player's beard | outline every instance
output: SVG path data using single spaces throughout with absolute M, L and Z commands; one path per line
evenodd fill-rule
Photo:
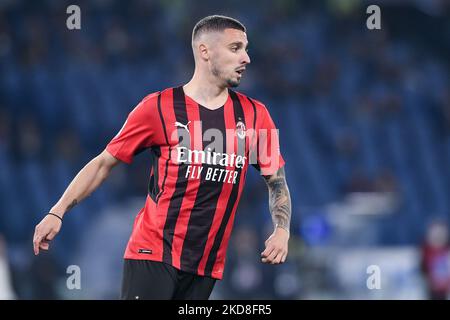
M 226 78 L 225 73 L 221 71 L 219 67 L 217 65 L 213 64 L 212 63 L 212 67 L 211 71 L 213 75 L 219 79 L 223 80 L 226 82 L 227 86 L 233 88 L 238 87 L 240 83 L 240 79 L 235 79 L 237 80 L 230 78 Z

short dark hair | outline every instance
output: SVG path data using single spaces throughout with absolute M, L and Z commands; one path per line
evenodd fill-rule
M 235 19 L 227 16 L 219 15 L 212 15 L 203 18 L 199 21 L 198 21 L 194 27 L 192 36 L 192 40 L 196 39 L 202 32 L 217 31 L 222 31 L 228 28 L 242 30 L 240 31 L 246 32 L 246 28 L 242 23 Z

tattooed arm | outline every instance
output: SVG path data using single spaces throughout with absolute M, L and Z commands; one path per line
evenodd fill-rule
M 262 254 L 262 262 L 267 263 L 276 264 L 283 263 L 287 257 L 288 249 L 288 244 L 291 215 L 291 202 L 290 195 L 286 180 L 284 167 L 281 167 L 275 174 L 268 176 L 264 176 L 269 192 L 269 208 L 274 226 L 275 230 L 271 236 L 265 242 L 266 247 Z
M 283 166 L 274 174 L 270 176 L 264 176 L 267 185 L 269 190 L 269 207 L 274 225 L 274 227 L 279 227 L 289 231 L 291 215 L 291 202 L 290 195 L 287 184 L 285 176 L 285 171 Z
M 120 161 L 115 158 L 105 150 L 99 155 L 90 161 L 75 177 L 69 185 L 62 196 L 56 204 L 51 208 L 50 212 L 60 217 L 61 220 L 53 215 L 46 215 L 36 227 L 33 240 L 34 251 L 35 255 L 39 254 L 39 249 L 48 250 L 50 242 L 60 230 L 62 218 L 66 212 L 70 210 L 88 196 L 99 187 L 104 180 L 108 177 L 111 170 Z

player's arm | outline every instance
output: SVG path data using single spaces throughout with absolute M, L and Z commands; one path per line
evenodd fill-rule
M 275 229 L 273 233 L 265 242 L 266 247 L 262 254 L 262 262 L 267 263 L 276 264 L 283 263 L 286 259 L 288 252 L 288 245 L 290 225 L 291 215 L 291 200 L 289 191 L 286 180 L 284 167 L 282 167 L 274 174 L 266 176 L 263 176 L 267 185 L 269 193 L 269 208 L 274 226 Z
M 50 212 L 62 218 L 60 219 L 52 215 L 46 215 L 36 227 L 33 240 L 34 251 L 35 255 L 39 254 L 39 249 L 48 250 L 50 242 L 60 230 L 63 216 L 66 213 L 97 189 L 108 176 L 112 168 L 121 162 L 105 150 L 93 159 L 82 168 L 69 185 L 57 203 L 51 208 Z

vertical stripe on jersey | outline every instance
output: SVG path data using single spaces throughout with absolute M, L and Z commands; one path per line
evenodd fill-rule
M 161 155 L 161 148 L 158 146 L 151 148 L 151 153 L 152 171 L 149 182 L 148 187 L 148 193 L 151 198 L 152 198 L 155 203 L 156 201 L 156 196 L 160 193 L 158 181 L 159 183 L 159 159 Z
M 257 113 L 255 104 L 252 99 L 251 99 L 247 97 L 245 98 L 251 103 L 253 111 L 253 133 L 251 138 L 250 139 L 249 158 L 249 162 L 250 160 L 254 161 L 257 161 L 257 154 L 259 146 L 259 143 L 258 134 L 256 130 Z M 260 166 L 256 163 L 248 163 L 255 167 L 259 172 L 260 170 Z
M 234 205 L 238 198 L 239 190 L 240 183 L 233 184 L 230 196 L 228 200 L 227 206 L 218 231 L 213 244 L 206 263 L 205 272 L 204 270 L 206 276 L 211 276 L 214 266 L 216 262 L 217 254 L 222 242 L 228 222 L 234 210 Z M 236 93 L 230 90 L 229 89 L 229 93 L 231 97 L 233 102 L 234 116 L 235 124 L 241 120 L 245 125 L 245 118 L 243 108 Z M 243 139 L 237 138 L 237 155 L 245 156 L 245 143 L 247 139 Z M 235 168 L 239 172 L 238 176 L 240 181 L 242 179 L 242 168 Z
M 163 261 L 163 253 L 166 247 L 167 247 L 164 227 L 166 223 L 166 219 L 170 200 L 174 191 L 175 179 L 170 179 L 177 176 L 178 166 L 169 166 L 169 161 L 171 157 L 172 150 L 171 145 L 176 145 L 178 142 L 177 137 L 172 136 L 174 125 L 176 119 L 173 104 L 173 89 L 167 89 L 162 92 L 158 98 L 158 110 L 164 131 L 164 135 L 166 140 L 167 146 L 161 146 L 161 156 L 159 160 L 166 159 L 164 169 L 159 171 L 164 172 L 164 177 L 161 186 L 161 190 L 158 196 L 154 212 L 151 212 L 150 227 L 154 232 L 154 248 L 147 248 L 153 250 L 153 256 L 155 260 Z M 153 235 L 148 235 L 149 237 L 153 237 Z M 163 201 L 159 200 L 164 197 Z
M 161 108 L 161 99 L 162 93 L 160 93 L 158 97 L 158 102 L 157 107 L 158 105 L 158 111 L 161 121 L 164 132 L 164 135 L 166 143 L 169 149 L 169 153 L 167 158 L 165 164 L 164 176 L 161 185 L 161 189 L 160 191 L 156 196 L 155 202 L 157 203 L 159 199 L 159 198 L 164 191 L 165 184 L 167 176 L 167 173 L 169 162 L 171 155 L 171 149 L 167 134 L 166 125 Z M 158 167 L 159 165 L 159 160 L 158 162 Z
M 181 267 L 181 258 L 183 246 L 192 212 L 200 185 L 200 179 L 190 178 L 190 176 L 193 172 L 196 173 L 198 169 L 202 167 L 202 164 L 189 163 L 190 168 L 185 195 L 182 200 L 180 213 L 175 228 L 175 233 L 177 236 L 173 239 L 172 248 L 172 263 L 174 267 L 180 269 Z M 202 131 L 199 123 L 200 119 L 199 109 L 198 105 L 190 101 L 186 108 L 187 112 L 188 121 L 190 121 L 189 132 L 190 130 L 190 150 L 203 150 Z M 183 99 L 187 100 L 185 95 Z
M 210 166 L 207 164 L 203 164 L 203 169 L 200 179 L 200 183 L 193 208 L 189 220 L 183 246 L 181 257 L 181 267 L 188 270 L 195 266 L 192 271 L 196 272 L 204 251 L 214 218 L 218 202 L 224 183 L 210 180 L 206 180 L 207 171 Z M 226 130 L 224 116 L 224 107 L 216 110 L 211 110 L 199 105 L 199 113 L 202 124 L 202 141 L 205 133 L 208 129 L 218 129 L 224 138 Z M 210 150 L 212 151 L 224 153 L 226 149 L 226 142 L 223 138 L 222 145 L 217 147 L 222 150 Z M 213 141 L 203 141 L 203 151 L 209 144 Z
M 178 174 L 173 194 L 172 194 L 167 212 L 166 221 L 164 227 L 163 235 L 164 239 L 163 244 L 163 262 L 170 264 L 172 264 L 172 244 L 177 221 L 182 205 L 182 201 L 185 195 L 187 185 L 188 181 L 185 177 L 188 164 L 184 163 L 178 165 Z M 182 88 L 183 87 L 173 88 L 173 107 L 175 115 L 175 121 L 185 124 L 188 124 L 187 108 Z M 186 129 L 179 127 L 177 129 L 177 134 L 179 143 L 178 146 L 183 147 L 190 148 L 190 137 L 183 139 L 186 136 L 182 130 Z M 167 126 L 174 126 L 175 122 L 171 123 L 166 123 Z

